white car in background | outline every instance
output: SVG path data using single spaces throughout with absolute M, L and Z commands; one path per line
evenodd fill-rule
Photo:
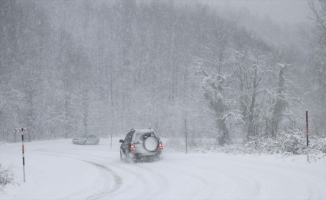
M 83 135 L 78 135 L 73 138 L 72 140 L 73 144 L 77 144 L 84 145 L 89 144 L 98 145 L 100 141 L 100 138 L 95 135 L 91 134 L 90 135 L 82 134 Z

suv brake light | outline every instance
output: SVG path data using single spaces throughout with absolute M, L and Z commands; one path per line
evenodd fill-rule
M 159 142 L 158 144 L 158 148 L 161 149 L 163 149 L 163 145 L 162 142 Z
M 134 144 L 130 144 L 130 152 L 132 152 L 133 154 L 134 150 Z

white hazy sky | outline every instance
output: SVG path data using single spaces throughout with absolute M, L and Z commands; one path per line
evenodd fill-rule
M 245 7 L 250 10 L 253 14 L 257 14 L 261 16 L 269 15 L 274 21 L 281 23 L 295 23 L 304 21 L 308 21 L 307 20 L 308 5 L 307 0 L 197 0 L 200 2 L 205 4 L 221 6 L 227 5 L 229 6 L 233 6 L 238 9 L 242 7 Z M 194 0 L 187 0 L 192 1 Z

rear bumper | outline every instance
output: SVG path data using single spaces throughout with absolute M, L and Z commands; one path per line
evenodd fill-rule
M 71 142 L 73 142 L 73 144 L 83 144 L 84 141 L 78 140 L 79 139 L 75 139 Z
M 158 157 L 162 152 L 160 149 L 159 151 L 144 153 L 133 153 L 133 157 L 137 159 L 145 158 L 149 158 Z

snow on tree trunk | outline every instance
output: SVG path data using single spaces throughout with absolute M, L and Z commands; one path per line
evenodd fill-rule
M 285 80 L 284 73 L 286 69 L 286 65 L 279 64 L 280 69 L 278 75 L 278 85 L 276 97 L 276 102 L 274 106 L 273 111 L 271 122 L 272 123 L 271 128 L 271 136 L 275 138 L 277 133 L 279 129 L 279 125 L 282 120 L 283 116 L 283 113 L 287 105 L 284 94 L 285 92 Z

